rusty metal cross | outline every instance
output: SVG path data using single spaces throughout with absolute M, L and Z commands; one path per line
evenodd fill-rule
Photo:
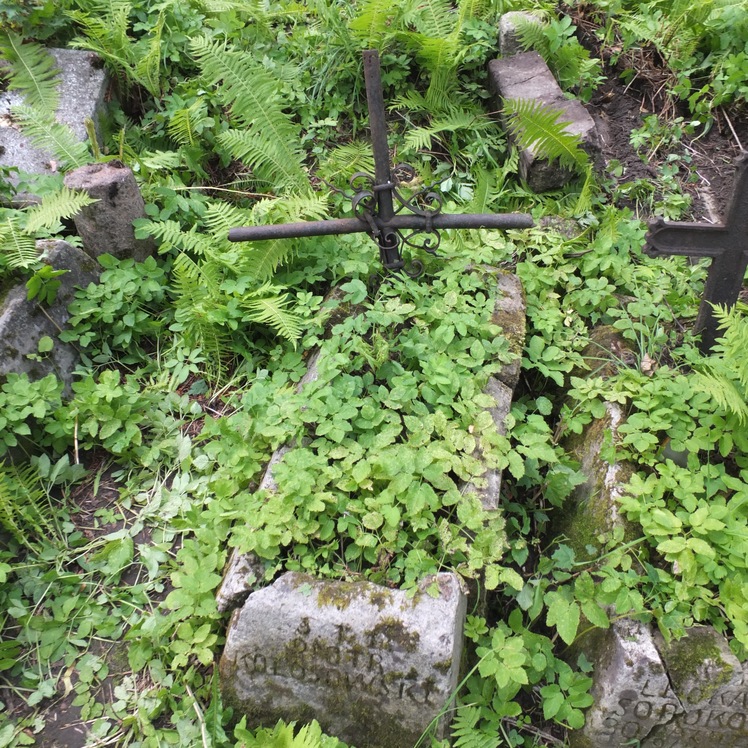
M 713 258 L 709 271 L 703 297 L 695 325 L 694 332 L 701 332 L 701 352 L 708 353 L 719 336 L 717 320 L 713 312 L 713 304 L 733 306 L 739 297 L 748 265 L 748 154 L 743 154 L 736 160 L 736 178 L 730 203 L 726 215 L 725 223 L 712 225 L 692 222 L 666 222 L 660 219 L 650 223 L 644 252 L 652 257 L 667 255 L 682 255 L 699 258 L 708 257 Z
M 363 51 L 364 70 L 375 168 L 374 176 L 359 171 L 350 178 L 351 187 L 357 192 L 351 197 L 355 218 L 326 220 L 274 225 L 233 228 L 229 233 L 229 241 L 237 242 L 359 233 L 368 233 L 379 245 L 381 262 L 387 270 L 405 272 L 414 278 L 423 270 L 422 262 L 415 260 L 407 267 L 401 253 L 403 243 L 433 254 L 439 245 L 441 229 L 490 229 L 531 228 L 534 221 L 529 214 L 441 214 L 442 198 L 431 186 L 406 196 L 397 188 L 401 183 L 412 181 L 416 174 L 414 169 L 406 164 L 398 164 L 391 170 L 379 58 L 376 50 Z M 410 214 L 399 214 L 406 209 Z

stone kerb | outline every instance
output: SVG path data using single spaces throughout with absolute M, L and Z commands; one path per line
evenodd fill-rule
M 488 67 L 490 88 L 498 99 L 497 109 L 501 110 L 503 100 L 515 99 L 535 101 L 559 112 L 560 120 L 567 123 L 565 131 L 580 136 L 582 147 L 594 157 L 600 152 L 600 144 L 595 123 L 579 100 L 566 98 L 544 60 L 537 52 L 529 51 L 490 61 Z M 561 167 L 558 163 L 539 158 L 533 147 L 520 149 L 519 162 L 520 176 L 525 180 L 530 188 L 537 192 L 559 188 L 566 184 L 573 175 L 569 170 Z
M 443 719 L 458 684 L 466 603 L 457 575 L 443 573 L 425 581 L 414 597 L 367 582 L 348 583 L 323 581 L 298 573 L 286 573 L 271 586 L 250 594 L 244 607 L 233 614 L 220 667 L 223 700 L 239 714 L 250 714 L 254 723 L 273 725 L 278 719 L 306 721 L 316 717 L 326 732 L 360 748 L 400 748 L 413 745 L 435 721 L 437 738 L 443 738 L 447 720 Z
M 56 115 L 57 121 L 70 127 L 76 137 L 83 142 L 87 137 L 85 121 L 90 118 L 96 128 L 104 106 L 104 99 L 107 86 L 107 78 L 100 60 L 90 52 L 65 49 L 49 49 L 59 70 L 59 105 Z M 0 94 L 0 166 L 17 168 L 21 171 L 33 174 L 46 175 L 53 174 L 56 170 L 53 155 L 38 148 L 14 125 L 11 113 L 11 108 L 24 102 L 19 92 L 10 91 Z M 16 174 L 9 177 L 14 184 L 18 181 Z
M 72 382 L 72 374 L 78 360 L 78 352 L 69 344 L 58 340 L 58 333 L 65 325 L 70 316 L 66 308 L 73 299 L 76 287 L 83 287 L 98 280 L 99 270 L 97 263 L 84 252 L 63 241 L 41 241 L 36 244 L 42 253 L 42 259 L 54 269 L 68 271 L 58 278 L 61 282 L 54 304 L 42 307 L 35 300 L 27 301 L 25 285 L 21 285 L 11 290 L 6 296 L 0 309 L 0 380 L 10 373 L 25 373 L 33 380 L 42 378 L 50 373 L 56 374 L 65 384 L 67 390 Z M 53 350 L 43 354 L 38 353 L 39 341 L 46 335 L 54 340 Z
M 503 333 L 508 339 L 510 350 L 516 357 L 514 361 L 503 367 L 497 376 L 489 380 L 485 392 L 494 398 L 495 404 L 489 411 L 499 432 L 505 434 L 505 420 L 510 410 L 513 392 L 519 378 L 526 325 L 526 307 L 524 293 L 519 278 L 515 275 L 492 268 L 483 268 L 494 277 L 499 291 L 492 316 L 492 322 L 502 328 Z M 233 551 L 226 566 L 223 578 L 216 595 L 217 608 L 221 612 L 227 612 L 241 605 L 264 574 L 262 561 L 252 554 L 245 554 Z M 477 492 L 485 509 L 497 509 L 501 483 L 501 471 L 489 468 L 484 475 L 484 486 L 478 487 L 472 484 L 466 484 L 461 488 L 462 492 Z M 293 445 L 284 445 L 274 452 L 267 464 L 258 490 L 274 491 L 277 487 L 273 475 L 273 469 Z M 318 378 L 319 349 L 310 358 L 307 371 L 295 390 L 299 393 L 304 386 Z M 327 298 L 334 298 L 340 293 L 336 290 Z

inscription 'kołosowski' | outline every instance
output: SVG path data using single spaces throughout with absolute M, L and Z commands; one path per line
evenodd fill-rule
M 223 700 L 234 708 L 237 715 L 249 714 L 255 724 L 274 725 L 278 719 L 308 721 L 315 717 L 326 731 L 359 748 L 397 748 L 414 744 L 433 721 L 438 724 L 437 734 L 441 737 L 447 724 L 440 719 L 447 712 L 458 682 L 466 601 L 457 576 L 441 573 L 431 582 L 430 595 L 420 591 L 415 597 L 366 582 L 347 583 L 318 580 L 296 573 L 287 573 L 269 587 L 251 593 L 243 609 L 234 613 L 220 665 Z

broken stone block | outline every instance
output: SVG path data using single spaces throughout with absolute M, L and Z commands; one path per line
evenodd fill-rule
M 585 482 L 576 487 L 566 502 L 560 530 L 566 535 L 579 560 L 594 557 L 600 549 L 600 537 L 610 538 L 615 528 L 623 528 L 625 536 L 635 537 L 633 529 L 621 513 L 618 502 L 634 471 L 634 467 L 626 461 L 610 463 L 604 458 L 606 447 L 610 448 L 618 439 L 618 429 L 624 421 L 624 413 L 617 403 L 605 402 L 605 415 L 589 424 L 580 435 L 574 435 L 566 439 L 565 448 L 570 455 L 580 463 L 580 471 L 586 478 Z
M 272 585 L 251 594 L 243 608 L 233 614 L 219 668 L 224 703 L 233 708 L 236 715 L 249 715 L 252 724 L 273 725 L 280 718 L 307 722 L 317 718 L 324 731 L 360 748 L 400 748 L 415 745 L 423 732 L 447 709 L 453 697 L 459 677 L 466 599 L 456 575 L 443 573 L 426 580 L 415 596 L 364 582 L 321 581 L 300 573 L 286 573 Z M 440 718 L 436 734 L 442 738 L 446 726 Z
M 667 723 L 676 715 L 684 711 L 672 687 L 648 626 L 638 622 L 626 619 L 613 622 L 608 630 L 595 629 L 579 642 L 579 647 L 594 665 L 592 696 L 595 701 L 585 714 L 586 722 L 583 728 L 569 732 L 568 736 L 570 748 L 617 748 L 627 745 L 645 745 L 635 741 L 643 739 L 658 725 Z
M 0 380 L 10 373 L 27 374 L 30 380 L 38 380 L 50 373 L 55 373 L 69 391 L 72 375 L 79 359 L 78 353 L 73 346 L 58 339 L 58 332 L 63 329 L 69 317 L 67 307 L 73 299 L 76 288 L 85 287 L 99 279 L 99 267 L 85 252 L 63 241 L 46 240 L 36 244 L 42 252 L 42 259 L 56 270 L 68 271 L 58 278 L 61 282 L 55 301 L 49 306 L 41 305 L 35 300 L 28 301 L 25 285 L 21 285 L 11 290 L 6 296 L 0 308 Z M 52 351 L 39 353 L 39 341 L 46 336 L 55 341 Z
M 88 137 L 84 121 L 90 117 L 96 128 L 104 107 L 104 98 L 108 83 L 105 72 L 98 57 L 86 51 L 63 49 L 49 49 L 59 71 L 59 105 L 56 115 L 58 121 L 70 127 L 76 138 L 82 141 Z M 16 167 L 21 171 L 33 174 L 48 175 L 56 171 L 53 154 L 35 147 L 13 122 L 11 108 L 23 103 L 23 97 L 17 91 L 6 91 L 0 95 L 0 167 Z M 10 175 L 11 182 L 17 183 L 17 175 Z
M 702 748 L 706 745 L 716 748 L 742 748 L 748 745 L 748 665 L 740 663 L 732 652 L 723 636 L 710 627 L 696 627 L 689 630 L 684 638 L 666 643 L 659 634 L 654 638 L 675 693 L 684 711 L 675 715 L 669 722 L 656 727 L 641 743 L 641 748 Z
M 83 242 L 84 248 L 93 258 L 106 253 L 120 259 L 132 258 L 141 262 L 156 251 L 153 239 L 136 239 L 132 221 L 145 217 L 145 204 L 132 171 L 118 160 L 105 163 L 95 163 L 86 165 L 67 173 L 64 179 L 65 186 L 83 192 L 97 201 L 83 208 L 74 218 L 75 226 Z
M 499 22 L 499 49 L 502 56 L 506 57 L 523 52 L 524 48 L 522 44 L 520 32 L 523 26 L 530 24 L 538 26 L 542 26 L 543 22 L 537 13 L 529 11 L 511 11 L 502 15 Z
M 227 612 L 241 605 L 264 574 L 264 566 L 262 561 L 252 553 L 240 553 L 235 548 L 232 552 L 221 583 L 216 594 L 217 609 L 221 612 Z M 273 469 L 290 449 L 290 445 L 284 445 L 274 452 L 265 469 L 263 477 L 257 490 L 273 491 L 277 490 L 277 485 L 273 476 Z M 299 393 L 306 384 L 315 381 L 319 375 L 318 364 L 319 352 L 318 350 L 310 357 L 308 369 L 299 381 L 296 389 Z
M 495 400 L 495 405 L 488 409 L 498 432 L 502 435 L 506 435 L 506 429 L 505 420 L 511 409 L 513 391 L 498 379 L 490 377 L 483 393 L 490 395 Z M 479 487 L 472 483 L 466 484 L 462 489 L 462 493 L 472 493 L 478 496 L 484 509 L 489 510 L 498 510 L 499 504 L 502 476 L 502 471 L 497 468 L 488 468 L 482 477 L 484 484 Z M 476 457 L 480 458 L 483 452 L 479 437 Z
M 526 300 L 520 279 L 517 275 L 499 270 L 494 270 L 497 286 L 499 291 L 491 320 L 493 324 L 500 326 L 509 344 L 510 352 L 515 355 L 515 359 L 510 363 L 504 366 L 498 376 L 501 382 L 513 391 L 519 381 L 526 334 Z
M 529 51 L 490 61 L 488 66 L 490 86 L 499 100 L 498 109 L 502 108 L 504 100 L 514 99 L 535 101 L 558 112 L 561 122 L 567 123 L 564 128 L 566 132 L 580 136 L 582 147 L 593 157 L 599 153 L 600 145 L 594 121 L 579 100 L 566 98 L 544 60 L 537 52 Z M 532 148 L 525 148 L 520 151 L 519 165 L 520 175 L 535 192 L 561 188 L 573 175 L 569 170 L 562 167 L 556 161 L 542 160 Z

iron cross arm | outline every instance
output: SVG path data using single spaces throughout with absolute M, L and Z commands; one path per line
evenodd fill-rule
M 364 69 L 374 161 L 374 175 L 358 172 L 351 177 L 353 218 L 234 228 L 229 231 L 229 240 L 235 242 L 365 233 L 372 237 L 379 246 L 381 262 L 387 270 L 402 270 L 414 277 L 422 272 L 422 265 L 417 259 L 407 269 L 400 248 L 405 244 L 433 254 L 439 246 L 440 238 L 439 231 L 446 229 L 519 229 L 532 227 L 534 223 L 531 215 L 519 213 L 489 214 L 442 214 L 442 196 L 429 187 L 407 194 L 401 191 L 401 184 L 412 182 L 416 176 L 415 170 L 407 164 L 398 164 L 391 170 L 379 58 L 376 49 L 363 52 Z
M 731 199 L 723 224 L 704 224 L 692 222 L 669 222 L 659 219 L 650 223 L 644 252 L 652 257 L 680 255 L 698 258 L 713 258 L 709 271 L 702 301 L 694 329 L 702 333 L 701 350 L 706 353 L 710 351 L 719 335 L 718 322 L 713 313 L 713 305 L 734 306 L 742 289 L 748 262 L 748 155 L 744 154 L 736 160 L 736 176 Z

